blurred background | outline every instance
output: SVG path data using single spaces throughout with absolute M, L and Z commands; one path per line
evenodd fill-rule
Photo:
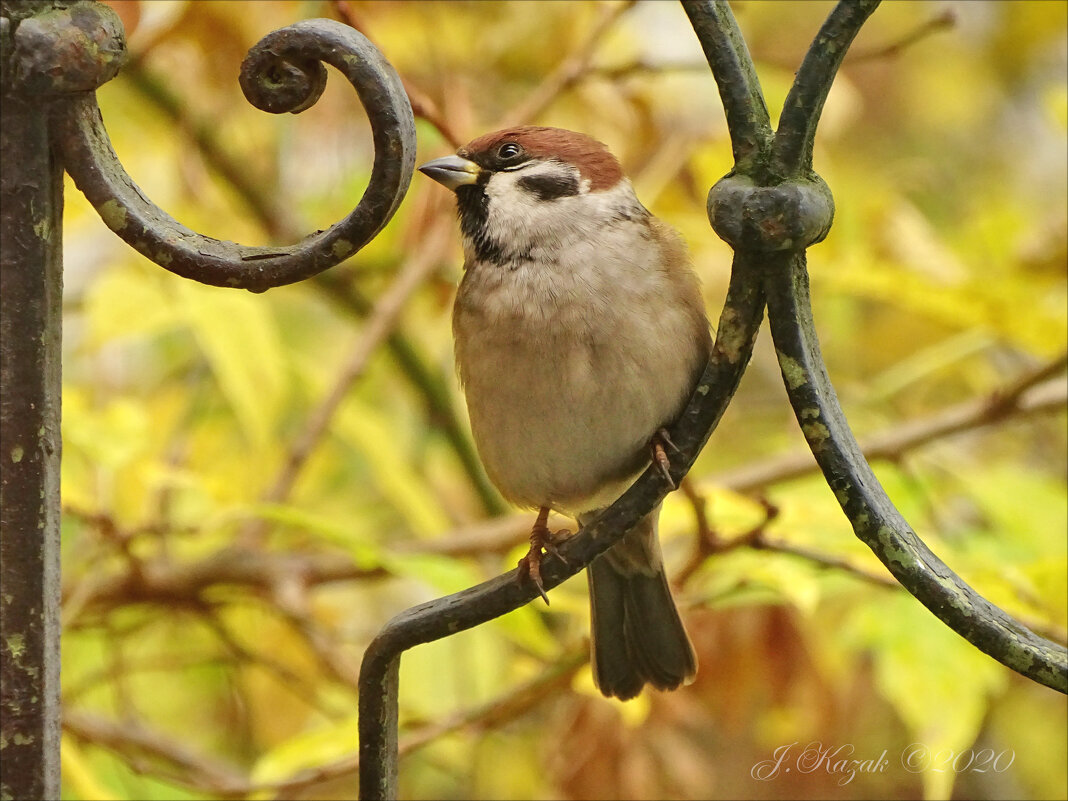
M 65 225 L 63 461 L 63 797 L 73 799 L 351 798 L 355 795 L 356 683 L 362 651 L 384 622 L 403 609 L 506 572 L 523 552 L 533 514 L 507 506 L 487 482 L 474 455 L 452 361 L 450 307 L 463 260 L 450 192 L 417 174 L 395 219 L 363 252 L 318 278 L 258 295 L 197 285 L 149 263 L 109 232 L 73 186 L 68 186 Z M 824 480 L 812 471 L 765 329 L 738 394 L 687 481 L 665 504 L 660 534 L 702 667 L 692 687 L 623 704 L 598 696 L 586 665 L 587 599 L 581 575 L 552 592 L 552 607 L 536 603 L 474 630 L 408 652 L 401 669 L 402 798 L 970 798 L 1066 798 L 1066 698 L 1007 670 L 952 633 L 897 585 L 851 530 Z M 1064 643 L 1068 624 L 1066 458 L 1068 5 L 1058 2 L 897 2 L 883 4 L 861 31 L 829 96 L 817 138 L 814 166 L 834 191 L 838 210 L 829 238 L 809 251 L 814 310 L 824 355 L 843 407 L 891 497 L 927 544 L 983 595 L 1044 635 Z M 475 136 L 519 121 L 573 128 L 603 140 L 621 160 L 645 205 L 687 238 L 713 321 L 722 305 L 732 254 L 708 227 L 703 198 L 732 163 L 718 92 L 681 6 L 664 2 L 171 2 L 112 2 L 127 24 L 131 62 L 98 96 L 120 159 L 148 196 L 191 229 L 248 244 L 288 243 L 340 219 L 359 201 L 373 160 L 369 129 L 355 93 L 335 72 L 321 101 L 302 115 L 271 118 L 245 104 L 236 80 L 242 57 L 263 34 L 306 17 L 331 17 L 361 29 L 402 74 L 416 110 L 420 161 L 444 155 Z M 775 122 L 795 71 L 831 4 L 822 2 L 734 2 Z

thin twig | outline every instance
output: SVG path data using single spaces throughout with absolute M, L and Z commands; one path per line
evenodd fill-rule
M 637 76 L 651 75 L 690 74 L 700 74 L 703 78 L 708 76 L 708 65 L 704 62 L 676 63 L 652 62 L 641 59 L 614 66 L 591 66 L 578 80 L 600 79 L 614 82 Z
M 583 77 L 589 69 L 596 50 L 604 37 L 621 17 L 635 5 L 636 0 L 626 0 L 622 2 L 603 7 L 600 17 L 584 42 L 534 89 L 524 100 L 503 115 L 500 126 L 504 128 L 527 123 L 538 118 L 559 96 Z
M 66 621 L 67 626 L 77 625 L 88 612 L 104 612 L 112 608 L 137 603 L 148 603 L 203 608 L 203 598 L 210 588 L 223 585 L 247 586 L 272 595 L 278 583 L 297 576 L 308 585 L 388 576 L 385 568 L 357 566 L 351 559 L 332 554 L 269 553 L 260 549 L 231 546 L 196 561 L 184 562 L 157 560 L 144 562 L 141 573 L 132 573 L 128 570 L 95 576 L 88 590 L 73 581 L 63 587 L 64 604 L 76 592 L 80 601 L 79 614 Z
M 710 525 L 707 510 L 707 497 L 701 494 L 694 485 L 692 480 L 688 477 L 682 481 L 680 488 L 683 494 L 690 502 L 694 512 L 696 535 L 700 542 L 712 542 L 717 535 Z
M 459 138 L 433 99 L 410 79 L 402 75 L 401 80 L 410 102 L 414 116 L 427 122 L 455 149 L 459 148 L 463 142 Z M 365 21 L 352 9 L 347 0 L 334 0 L 333 5 L 339 20 L 367 36 Z
M 301 582 L 299 592 L 277 593 L 274 598 L 276 611 L 292 626 L 305 641 L 326 674 L 344 686 L 355 689 L 358 679 L 358 668 L 347 660 L 339 651 L 331 639 L 312 618 L 305 609 L 306 584 Z
M 937 32 L 955 27 L 957 20 L 955 9 L 947 8 L 940 13 L 923 22 L 913 30 L 907 33 L 895 42 L 873 49 L 847 54 L 846 62 L 852 64 L 859 62 L 894 57 L 909 47 Z
M 1062 379 L 1047 379 L 1064 368 L 1066 356 L 1062 355 L 1015 381 L 982 397 L 960 403 L 932 416 L 895 424 L 891 428 L 866 438 L 860 444 L 862 453 L 869 461 L 880 459 L 898 460 L 907 452 L 942 438 L 991 425 L 1009 418 L 1061 410 L 1068 401 L 1068 387 Z M 759 492 L 769 485 L 815 473 L 820 470 L 808 451 L 785 455 L 709 477 L 703 480 L 741 493 Z
M 890 576 L 874 573 L 858 567 L 846 559 L 831 556 L 781 540 L 769 538 L 762 532 L 745 543 L 750 548 L 795 556 L 823 568 L 838 570 L 860 579 L 872 585 L 890 589 L 903 590 L 902 586 Z
M 280 503 L 288 497 L 302 468 L 328 428 L 332 419 L 354 383 L 361 377 L 373 353 L 398 323 L 400 314 L 413 293 L 441 262 L 441 254 L 445 252 L 446 234 L 451 221 L 446 218 L 440 218 L 429 226 L 422 240 L 420 250 L 409 259 L 390 287 L 382 294 L 329 394 L 310 415 L 301 433 L 296 437 L 274 482 L 261 499 L 266 503 Z M 254 542 L 262 536 L 266 527 L 265 520 L 252 521 L 239 538 L 247 544 Z
M 756 547 L 755 543 L 763 539 L 765 528 L 780 514 L 778 508 L 761 498 L 765 515 L 762 520 L 746 532 L 729 539 L 724 539 L 712 528 L 706 524 L 703 528 L 699 527 L 693 551 L 688 561 L 675 575 L 673 582 L 677 587 L 682 587 L 688 582 L 708 558 L 744 547 Z M 694 507 L 696 515 L 701 516 L 707 499 L 692 486 L 686 494 Z
M 137 772 L 158 777 L 171 782 L 205 792 L 212 798 L 244 798 L 251 789 L 241 770 L 235 766 L 193 750 L 180 741 L 148 727 L 138 720 L 124 720 L 120 723 L 76 709 L 64 709 L 62 725 L 65 732 L 79 740 L 110 751 Z
M 272 655 L 251 650 L 238 641 L 220 616 L 213 612 L 203 616 L 204 623 L 212 630 L 227 651 L 234 663 L 256 665 L 275 675 L 279 685 L 300 699 L 309 707 L 328 717 L 334 718 L 338 717 L 338 713 L 325 707 L 323 701 L 316 692 L 317 685 L 308 686 L 309 682 Z

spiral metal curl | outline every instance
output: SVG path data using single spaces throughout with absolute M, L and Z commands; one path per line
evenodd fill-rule
M 414 120 L 408 97 L 396 72 L 372 43 L 352 28 L 327 18 L 302 21 L 270 33 L 252 48 L 241 67 L 240 83 L 248 101 L 270 113 L 299 113 L 314 104 L 326 86 L 325 62 L 338 69 L 355 88 L 371 124 L 375 156 L 369 183 L 356 208 L 343 220 L 292 245 L 280 247 L 254 247 L 204 236 L 182 225 L 148 199 L 123 168 L 110 143 L 93 92 L 85 92 L 57 105 L 54 121 L 54 141 L 65 168 L 111 230 L 146 257 L 174 273 L 206 284 L 260 291 L 309 278 L 347 259 L 374 238 L 396 212 L 413 175 L 416 151 Z M 105 6 L 99 6 L 101 16 L 112 13 Z

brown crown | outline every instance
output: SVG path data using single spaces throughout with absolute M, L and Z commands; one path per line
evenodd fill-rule
M 583 177 L 589 181 L 591 191 L 612 188 L 624 175 L 618 161 L 608 150 L 604 144 L 584 134 L 558 128 L 531 126 L 523 126 L 488 133 L 473 140 L 458 151 L 458 155 L 468 157 L 490 152 L 503 142 L 512 141 L 522 146 L 527 153 L 536 158 L 553 158 L 574 165 Z

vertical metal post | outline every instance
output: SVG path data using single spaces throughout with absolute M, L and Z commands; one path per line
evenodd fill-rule
M 4 119 L 0 135 L 0 251 L 0 551 L 3 587 L 0 591 L 0 655 L 3 687 L 0 702 L 0 799 L 51 799 L 60 796 L 59 602 L 60 598 L 59 521 L 62 170 L 66 170 L 116 233 L 168 269 L 206 283 L 259 291 L 316 275 L 357 252 L 382 229 L 399 206 L 413 173 L 416 151 L 414 117 L 399 76 L 369 40 L 347 26 L 328 20 L 307 20 L 269 34 L 247 57 L 241 75 L 245 96 L 265 110 L 294 114 L 314 104 L 326 83 L 325 61 L 337 68 L 355 88 L 371 122 L 376 154 L 369 184 L 357 207 L 344 220 L 285 248 L 253 248 L 192 233 L 146 199 L 124 171 L 108 142 L 93 93 L 122 66 L 126 51 L 122 24 L 113 9 L 92 0 L 0 0 L 0 92 Z
M 0 370 L 0 671 L 3 685 L 0 700 L 0 797 L 24 799 L 58 799 L 60 786 L 59 602 L 60 590 L 59 521 L 60 514 L 61 266 L 62 171 L 49 147 L 48 104 L 39 98 L 21 96 L 13 85 L 10 43 L 20 6 L 4 3 L 2 106 L 3 125 L 0 131 Z

